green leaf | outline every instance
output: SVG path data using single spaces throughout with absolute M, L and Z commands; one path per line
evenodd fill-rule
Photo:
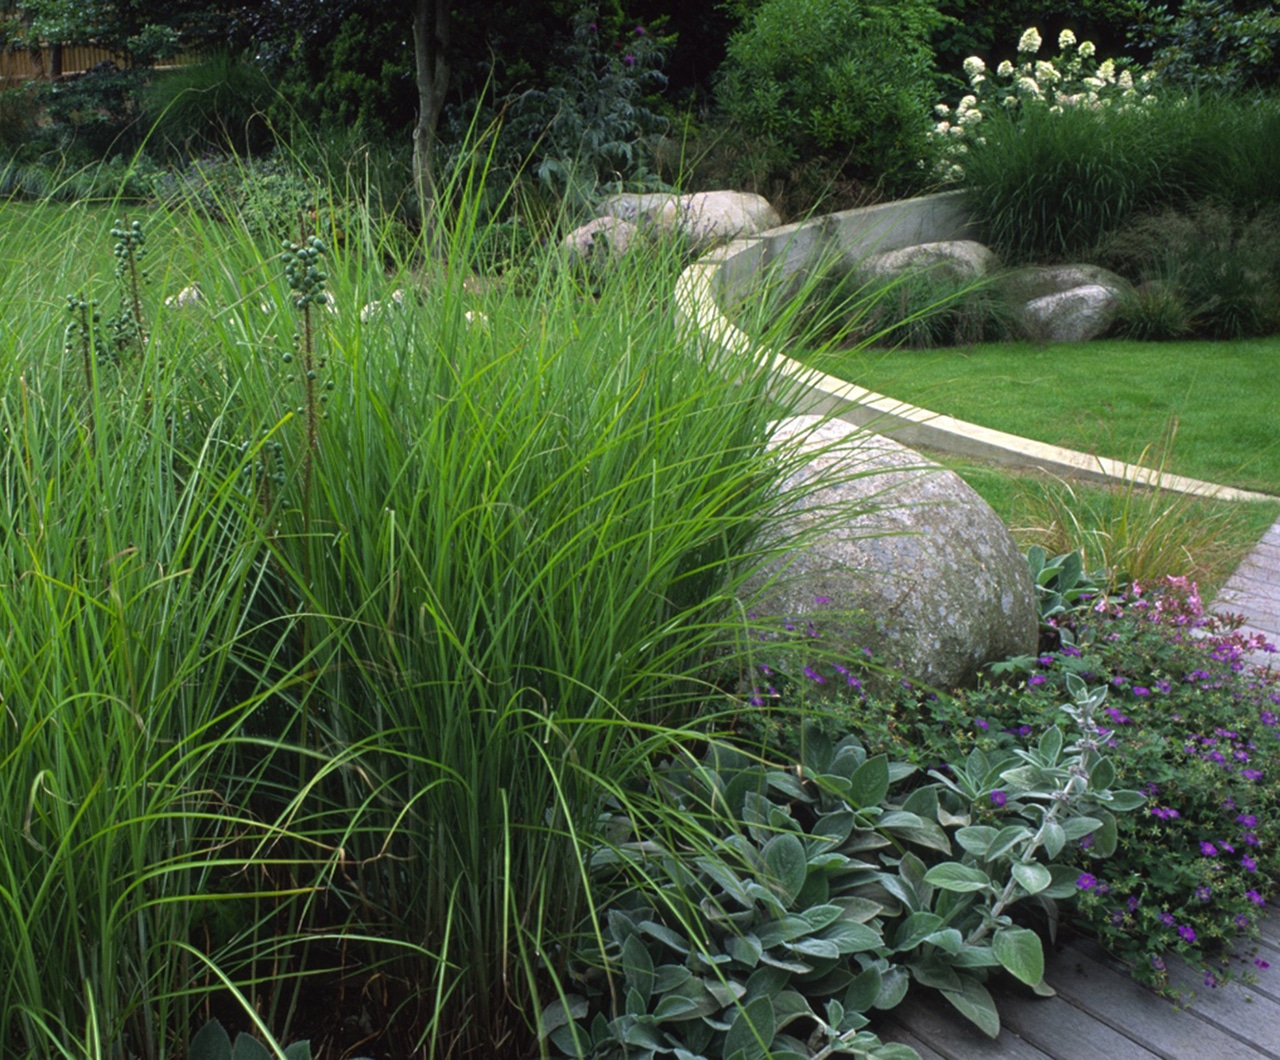
M 992 842 L 987 852 L 986 859 L 991 860 L 1009 851 L 1019 843 L 1032 836 L 1031 830 L 1023 825 L 1012 825 L 1002 828 Z
M 946 928 L 927 935 L 923 941 L 936 946 L 950 955 L 955 955 L 963 948 L 963 937 L 959 930 L 952 928 Z
M 1052 879 L 1051 885 L 1040 893 L 1043 898 L 1056 899 L 1070 898 L 1079 892 L 1076 884 L 1080 871 L 1078 867 L 1068 865 L 1055 864 L 1048 866 Z
M 748 933 L 741 936 L 731 935 L 725 940 L 724 947 L 726 952 L 736 961 L 750 969 L 754 969 L 758 963 L 763 949 L 761 942 L 754 933 Z
M 585 1018 L 589 1007 L 587 999 L 575 994 L 570 994 L 561 999 L 557 998 L 545 1007 L 539 1017 L 539 1040 L 544 1039 L 554 1031 L 575 1019 Z M 199 1060 L 195 1053 L 191 1053 L 190 1060 Z
M 820 931 L 844 917 L 844 911 L 840 906 L 832 904 L 825 904 L 812 907 L 799 914 L 804 919 L 809 923 L 814 932 Z
M 996 828 L 984 825 L 974 825 L 961 828 L 955 833 L 955 839 L 965 851 L 979 858 L 984 858 L 998 832 Z
M 912 913 L 900 922 L 893 934 L 892 945 L 895 951 L 902 952 L 915 948 L 930 934 L 938 930 L 943 924 L 942 918 L 930 912 L 922 911 Z
M 896 1007 L 906 996 L 910 983 L 910 975 L 906 969 L 899 965 L 894 965 L 881 971 L 881 990 L 874 1003 L 874 1008 L 884 1011 Z
M 1055 725 L 1046 730 L 1041 736 L 1038 745 L 1038 751 L 1043 762 L 1047 765 L 1055 765 L 1063 745 L 1064 738 L 1060 729 Z
M 756 926 L 756 934 L 765 949 L 803 937 L 811 933 L 812 929 L 808 921 L 801 916 L 792 915 L 776 920 L 764 922 Z
M 834 746 L 823 730 L 821 726 L 810 720 L 806 720 L 802 726 L 801 759 L 807 774 L 818 774 L 826 772 L 834 756 Z
M 1129 790 L 1117 790 L 1111 792 L 1111 797 L 1107 802 L 1108 808 L 1115 812 L 1129 812 L 1144 804 L 1148 800 L 1141 792 Z
M 1106 858 L 1114 854 L 1118 841 L 1117 823 L 1113 814 L 1099 809 L 1091 812 L 1102 820 L 1102 826 L 1094 832 L 1093 852 L 1099 857 Z
M 654 980 L 654 968 L 652 959 L 639 935 L 635 934 L 630 936 L 624 944 L 621 953 L 621 961 L 624 977 L 628 986 L 637 991 L 642 998 L 646 1009 L 653 990 Z
M 759 998 L 744 1005 L 739 1011 L 726 1036 L 723 1051 L 725 1056 L 731 1056 L 741 1050 L 748 1058 L 763 1060 L 768 1056 L 768 1050 L 777 1031 L 772 998 Z
M 1101 827 L 1102 823 L 1099 819 L 1088 816 L 1073 816 L 1061 825 L 1067 841 L 1079 839 Z
M 880 822 L 880 827 L 901 839 L 919 846 L 946 854 L 952 854 L 951 842 L 942 827 L 934 821 L 920 818 L 916 815 L 898 811 L 884 814 Z M 916 818 L 912 822 L 909 818 Z
M 305 1039 L 293 1043 L 284 1049 L 285 1060 L 311 1060 L 310 1039 Z
M 998 1011 L 989 993 L 981 983 L 969 976 L 962 978 L 962 989 L 958 991 L 943 991 L 943 996 L 963 1015 L 973 1023 L 985 1034 L 994 1039 L 999 1036 L 1000 1026 Z
M 836 943 L 826 939 L 814 938 L 806 938 L 787 945 L 796 953 L 806 957 L 834 959 L 840 957 L 840 950 Z
M 765 844 L 762 853 L 763 861 L 771 883 L 786 905 L 790 906 L 804 886 L 807 870 L 807 859 L 803 843 L 797 836 L 790 832 L 775 836 Z
M 1116 773 L 1115 766 L 1109 758 L 1101 758 L 1089 772 L 1089 788 L 1095 793 L 1104 790 L 1109 789 L 1116 779 Z
M 188 1054 L 190 1060 L 230 1060 L 232 1053 L 232 1046 L 229 1034 L 217 1019 L 211 1019 L 200 1027 L 189 1043 Z
M 884 799 L 889 789 L 889 776 L 888 761 L 886 755 L 879 755 L 869 759 L 855 771 L 852 777 L 849 801 L 856 808 L 878 806 Z
M 824 839 L 837 846 L 849 838 L 856 821 L 855 814 L 847 809 L 820 815 L 812 828 L 810 833 L 812 837 Z
M 992 940 L 992 950 L 1002 966 L 1022 982 L 1033 985 L 1043 979 L 1044 969 L 1044 959 L 1041 941 L 1034 931 L 1023 928 L 1001 928 L 996 931 Z
M 266 1046 L 248 1034 L 241 1031 L 235 1039 L 232 1055 L 233 1060 L 274 1060 L 271 1053 Z
M 884 945 L 884 940 L 880 932 L 871 926 L 850 921 L 843 921 L 826 928 L 820 937 L 825 940 L 832 942 L 838 947 L 840 954 L 844 955 L 875 950 Z
M 801 994 L 796 991 L 788 990 L 782 992 L 773 999 L 773 1007 L 776 1029 L 780 1030 L 798 1018 L 812 1018 L 814 1014 L 808 1000 Z
M 1045 849 L 1050 859 L 1056 859 L 1066 844 L 1066 836 L 1063 826 L 1056 821 L 1050 821 L 1044 828 L 1042 835 L 1042 841 Z
M 662 994 L 676 989 L 682 986 L 692 978 L 692 973 L 688 968 L 682 965 L 665 964 L 660 966 L 656 970 L 653 990 L 654 994 Z
M 705 1016 L 711 1016 L 725 1008 L 701 981 L 694 979 L 676 991 L 662 997 L 655 1008 L 653 1015 L 655 1020 L 677 1022 L 690 1020 Z
M 1052 882 L 1051 873 L 1047 867 L 1037 862 L 1018 862 L 1013 865 L 1012 874 L 1019 886 L 1030 895 L 1039 893 L 1049 887 Z
M 881 972 L 874 965 L 860 973 L 849 986 L 843 999 L 843 1006 L 845 1010 L 853 1012 L 865 1012 L 871 1009 L 880 995 L 882 984 Z
M 955 862 L 945 862 L 931 868 L 926 874 L 925 880 L 932 885 L 943 890 L 959 892 L 978 891 L 992 886 L 991 881 L 986 872 L 980 869 Z

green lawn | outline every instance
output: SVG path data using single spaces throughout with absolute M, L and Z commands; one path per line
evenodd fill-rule
M 1003 431 L 1112 458 L 1149 463 L 1171 472 L 1232 486 L 1280 494 L 1280 338 L 1226 342 L 1141 343 L 1122 339 L 1076 344 L 1001 343 L 965 349 L 832 351 L 800 358 L 829 373 L 900 400 Z

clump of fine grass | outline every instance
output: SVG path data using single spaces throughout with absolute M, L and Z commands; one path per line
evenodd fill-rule
M 1197 580 L 1206 599 L 1212 598 L 1280 513 L 1280 502 L 1247 502 L 1220 500 L 1127 482 L 1108 485 L 972 463 L 935 453 L 931 455 L 956 471 L 994 508 L 1023 549 L 1039 544 L 1051 556 L 1079 550 L 1088 570 L 1104 574 L 1114 586 L 1134 580 L 1149 584 L 1170 576 Z
M 301 1001 L 332 1012 L 348 996 L 381 998 L 378 1027 L 388 1051 L 491 1055 L 537 1048 L 533 1013 L 568 987 L 563 973 L 574 939 L 599 930 L 582 863 L 604 804 L 627 807 L 633 780 L 694 735 L 713 672 L 750 651 L 738 598 L 749 578 L 794 545 L 760 533 L 808 487 L 789 474 L 813 457 L 798 444 L 770 448 L 771 422 L 789 406 L 760 358 L 745 357 L 733 377 L 709 360 L 669 314 L 678 248 L 632 259 L 590 290 L 548 250 L 534 284 L 476 289 L 465 283 L 486 242 L 468 186 L 450 193 L 446 253 L 393 256 L 398 244 L 359 202 L 343 240 L 300 239 L 287 276 L 277 247 L 179 200 L 144 216 L 152 286 L 140 288 L 130 357 L 111 357 L 90 321 L 80 343 L 65 343 L 65 290 L 88 302 L 111 284 L 103 213 L 39 208 L 5 216 L 9 238 L 54 249 L 34 272 L 16 257 L 0 261 L 0 304 L 12 311 L 0 349 L 0 479 L 4 549 L 0 666 L 22 690 L 0 735 L 0 804 L 24 834 L 0 855 L 0 883 L 21 917 L 0 938 L 0 1032 L 26 1052 L 77 1055 L 106 1040 L 149 1058 L 178 1055 L 200 1004 L 244 1002 L 282 1040 L 297 1036 Z M 201 292 L 182 308 L 162 301 L 182 288 Z
M 1235 213 L 1246 213 L 1277 198 L 1277 149 L 1280 107 L 1274 99 L 1194 95 L 1186 98 L 1162 100 L 1158 106 L 1103 109 L 1069 108 L 1055 115 L 1046 108 L 1028 108 L 1016 116 L 998 112 L 982 123 L 982 141 L 971 144 L 965 159 L 965 191 L 993 246 L 1011 263 L 1047 262 L 1090 257 L 1100 240 L 1140 213 L 1208 201 Z

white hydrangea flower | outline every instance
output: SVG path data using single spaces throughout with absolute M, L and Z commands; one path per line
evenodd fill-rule
M 1106 82 L 1098 77 L 1091 76 L 1082 79 L 1082 83 L 1090 88 L 1097 90 L 1105 87 Z
M 983 119 L 983 115 L 981 111 L 976 108 L 968 109 L 961 117 L 960 121 L 963 126 L 970 127 L 980 123 Z
M 1027 95 L 1039 97 L 1041 94 L 1039 86 L 1033 78 L 1024 76 L 1017 79 L 1016 86 L 1019 92 Z
M 954 137 L 963 137 L 965 134 L 965 126 L 958 124 L 950 127 L 949 134 Z
M 1097 76 L 1108 82 L 1114 81 L 1115 75 L 1115 65 L 1113 59 L 1107 59 L 1100 64 L 1097 71 Z
M 984 61 L 979 57 L 975 55 L 965 59 L 963 63 L 963 68 L 966 75 L 970 80 L 984 73 L 986 69 Z
M 952 164 L 948 170 L 944 179 L 955 182 L 963 180 L 964 176 L 964 172 L 963 167 L 958 164 Z
M 1058 40 L 1059 49 L 1064 51 L 1076 43 L 1076 38 L 1073 32 L 1069 29 L 1063 29 L 1060 33 Z
M 1011 78 L 1014 72 L 1014 68 L 1010 60 L 1003 60 L 997 68 L 997 75 L 1003 78 Z
M 935 134 L 943 135 L 947 134 L 951 127 L 950 123 L 946 121 L 941 121 L 935 125 L 934 130 Z
M 947 118 L 950 114 L 950 107 L 944 103 L 940 103 L 935 106 L 934 111 L 939 118 Z
M 1020 54 L 1025 53 L 1035 54 L 1041 46 L 1042 39 L 1036 28 L 1032 27 L 1024 31 L 1020 39 L 1017 50 Z
M 1081 57 L 1086 59 L 1090 58 L 1094 55 L 1096 50 L 1094 44 L 1090 41 L 1085 41 L 1079 45 L 1078 53 Z
M 1059 115 L 1064 112 L 1063 106 L 1059 104 L 1055 104 L 1049 107 L 1049 114 Z
M 1037 80 L 1051 85 L 1056 83 L 1061 80 L 1061 76 L 1057 70 L 1050 62 L 1042 60 L 1038 60 L 1035 65 L 1035 76 Z
M 1117 82 L 1121 89 L 1132 92 L 1134 84 L 1131 72 L 1128 70 L 1122 70 L 1118 77 Z

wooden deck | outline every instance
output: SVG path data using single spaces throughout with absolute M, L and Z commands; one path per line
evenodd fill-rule
M 1072 940 L 1047 959 L 1046 979 L 1059 993 L 1053 998 L 1038 998 L 1011 980 L 989 983 L 1001 1014 L 1002 1030 L 998 1040 L 989 1039 L 958 1014 L 939 994 L 923 991 L 888 1014 L 877 1028 L 883 1040 L 910 1044 L 927 1060 L 1249 1060 L 1263 1057 L 1280 1059 L 1280 924 L 1268 919 L 1257 952 L 1243 951 L 1237 968 L 1254 968 L 1260 982 L 1256 985 L 1230 984 L 1208 989 L 1188 966 L 1170 961 L 1170 980 L 1184 989 L 1195 989 L 1195 998 L 1183 1009 L 1131 980 L 1126 971 L 1089 940 Z M 1257 970 L 1251 961 L 1256 956 L 1272 964 L 1269 970 Z
M 1010 979 L 988 984 L 1000 1010 L 1002 1030 L 998 1040 L 988 1039 L 935 992 L 923 991 L 907 1000 L 875 1027 L 884 1039 L 912 1045 L 925 1060 L 1252 1060 L 1262 1057 L 1280 1059 L 1280 914 L 1273 914 L 1261 924 L 1262 940 L 1255 951 L 1242 950 L 1237 968 L 1253 970 L 1260 981 L 1255 985 L 1232 984 L 1210 988 L 1185 964 L 1170 960 L 1170 981 L 1185 992 L 1196 991 L 1193 999 L 1182 1008 L 1139 985 L 1094 942 L 1073 938 L 1047 957 L 1045 979 L 1058 994 L 1043 1000 Z M 1214 602 L 1213 609 L 1246 615 L 1246 629 L 1264 633 L 1270 641 L 1280 645 L 1280 525 L 1277 521 L 1245 559 Z M 1249 661 L 1261 665 L 1280 663 L 1280 655 L 1257 653 Z M 1270 963 L 1270 969 L 1256 969 L 1254 957 Z

